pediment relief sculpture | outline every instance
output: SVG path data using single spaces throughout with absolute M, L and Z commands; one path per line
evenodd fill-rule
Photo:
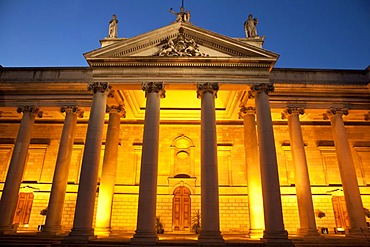
M 184 33 L 180 30 L 180 32 L 176 38 L 169 38 L 167 42 L 161 48 L 157 53 L 153 54 L 155 56 L 188 56 L 192 57 L 195 56 L 200 57 L 204 57 L 208 56 L 207 54 L 200 52 L 199 47 L 199 45 L 193 40 L 195 39 L 189 39 L 185 37 Z

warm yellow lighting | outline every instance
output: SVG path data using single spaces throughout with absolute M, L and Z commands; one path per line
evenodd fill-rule
M 177 157 L 180 159 L 184 159 L 188 158 L 189 154 L 185 151 L 181 151 L 177 153 Z
M 112 199 L 111 195 L 112 194 L 105 190 L 100 189 L 99 194 L 97 210 L 96 219 L 95 230 L 95 234 L 99 236 L 109 236 L 110 230 L 111 209 L 112 203 Z

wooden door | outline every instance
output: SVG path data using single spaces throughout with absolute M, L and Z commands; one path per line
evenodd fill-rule
M 177 188 L 174 192 L 173 203 L 173 229 L 179 231 L 189 230 L 191 221 L 190 216 L 191 218 L 191 207 L 190 190 L 187 188 L 183 186 Z
M 28 224 L 29 222 L 32 206 L 34 196 L 33 193 L 20 193 L 18 199 L 18 201 L 14 217 L 13 224 L 19 224 L 20 226 Z
M 337 228 L 341 228 L 345 229 L 350 226 L 349 221 L 349 219 L 345 201 L 344 196 L 333 196 L 332 199 L 333 206 L 335 219 L 336 225 Z

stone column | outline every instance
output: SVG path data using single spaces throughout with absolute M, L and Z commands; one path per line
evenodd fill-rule
M 98 172 L 104 126 L 105 111 L 108 92 L 110 91 L 110 87 L 108 83 L 104 82 L 89 83 L 88 90 L 94 92 L 86 137 L 86 142 L 83 157 L 80 176 L 73 227 L 67 239 L 74 239 L 84 241 L 86 241 L 94 237 L 94 230 L 92 227 L 96 194 Z
M 155 227 L 156 213 L 157 182 L 158 166 L 159 136 L 160 114 L 160 98 L 165 98 L 165 92 L 163 82 L 150 82 L 148 83 L 143 83 L 142 88 L 147 99 L 146 104 L 143 139 L 142 153 L 140 179 L 139 198 L 137 222 L 137 228 L 135 234 L 131 240 L 131 243 L 136 245 L 155 245 L 158 238 Z
M 56 163 L 51 191 L 46 219 L 44 228 L 42 230 L 41 234 L 49 234 L 53 235 L 62 233 L 62 229 L 61 225 L 65 196 L 67 187 L 69 170 L 72 154 L 75 132 L 77 121 L 77 117 L 83 117 L 83 111 L 76 106 L 65 106 L 61 108 L 61 112 L 66 114 L 60 142 L 58 154 Z
M 332 108 L 323 114 L 324 118 L 330 120 L 333 136 L 338 162 L 340 172 L 344 195 L 350 223 L 349 231 L 348 232 L 351 237 L 368 237 L 369 232 L 367 229 L 366 221 L 361 197 L 358 185 L 357 178 L 349 144 L 343 120 L 341 115 L 348 115 L 348 109 L 340 109 Z
M 250 223 L 249 238 L 260 238 L 263 236 L 264 224 L 263 199 L 262 194 L 261 175 L 259 159 L 258 154 L 258 146 L 256 130 L 255 115 L 255 107 L 243 107 L 240 109 L 239 118 L 243 118 L 244 126 L 244 141 L 245 151 L 247 170 L 248 194 L 249 215 Z
M 308 238 L 317 237 L 319 234 L 316 227 L 315 215 L 313 205 L 311 189 L 306 157 L 304 146 L 304 144 L 299 117 L 300 114 L 304 114 L 304 108 L 287 108 L 282 114 L 283 119 L 287 118 L 290 138 L 290 142 L 291 148 L 295 169 L 295 183 L 298 205 L 299 216 L 300 222 L 300 227 L 297 232 L 299 236 Z
M 287 239 L 288 234 L 284 227 L 282 209 L 279 179 L 275 145 L 271 112 L 268 93 L 273 92 L 274 88 L 273 84 L 260 84 L 251 86 L 251 90 L 249 93 L 249 97 L 255 97 L 257 124 L 259 147 L 259 153 L 260 161 L 263 196 L 265 223 L 265 229 L 263 238 L 267 241 L 283 241 Z
M 223 244 L 224 241 L 220 231 L 219 214 L 219 202 L 218 179 L 217 141 L 216 130 L 215 98 L 217 96 L 217 92 L 219 88 L 218 83 L 203 83 L 197 85 L 197 97 L 201 99 L 201 203 L 202 225 L 198 241 L 204 244 L 212 245 Z
M 115 180 L 117 164 L 118 148 L 119 143 L 120 125 L 120 119 L 122 116 L 125 117 L 125 111 L 122 105 L 117 106 L 107 106 L 106 112 L 109 113 L 109 119 L 103 163 L 102 172 L 99 189 L 99 193 L 96 217 L 95 229 L 95 233 L 99 236 L 109 236 L 111 229 L 111 221 L 112 205 L 114 193 Z
M 18 195 L 21 184 L 30 142 L 35 119 L 36 116 L 42 118 L 42 112 L 34 106 L 21 106 L 16 109 L 18 113 L 24 112 L 19 129 L 8 171 L 0 203 L 0 235 L 15 232 L 16 230 L 12 224 L 18 199 Z

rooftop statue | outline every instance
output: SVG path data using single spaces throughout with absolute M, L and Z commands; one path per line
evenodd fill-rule
M 253 18 L 252 14 L 249 14 L 248 18 L 244 23 L 244 27 L 247 39 L 248 38 L 253 38 L 258 37 L 257 32 L 256 26 L 258 23 L 258 19 L 256 18 L 253 19 Z
M 109 25 L 108 38 L 116 38 L 118 37 L 117 32 L 118 34 L 118 20 L 116 19 L 116 15 L 113 15 Z
M 184 11 L 184 7 L 183 6 L 180 8 L 180 12 L 174 12 L 172 7 L 169 11 L 170 12 L 178 17 L 176 17 L 176 22 L 189 22 L 190 20 L 190 11 L 186 10 L 187 11 Z

